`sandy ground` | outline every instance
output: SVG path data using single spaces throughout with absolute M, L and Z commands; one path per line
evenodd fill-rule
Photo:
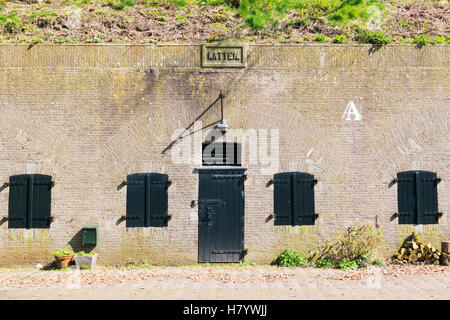
M 120 269 L 99 267 L 93 270 L 44 271 L 30 268 L 14 269 L 0 269 L 0 299 L 78 299 L 82 300 L 125 299 L 199 299 L 203 300 L 214 299 L 255 299 L 259 300 L 272 299 L 429 299 L 450 299 L 450 268 L 439 266 L 390 266 L 353 271 L 345 271 L 328 269 L 298 268 L 280 268 L 269 266 L 233 267 L 223 266 L 195 267 L 153 267 L 141 269 Z

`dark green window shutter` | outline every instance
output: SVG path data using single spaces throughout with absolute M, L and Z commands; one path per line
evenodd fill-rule
M 9 185 L 9 200 L 8 223 L 8 228 L 27 228 L 28 204 L 28 175 L 16 175 L 14 176 L 10 176 Z
M 418 171 L 416 174 L 417 202 L 417 224 L 438 224 L 439 220 L 438 213 L 437 180 L 437 176 L 436 173 L 425 171 Z
M 288 172 L 289 173 L 278 173 L 274 175 L 274 181 L 273 179 L 274 187 L 274 225 L 290 225 L 293 223 L 292 218 L 292 190 L 291 178 L 292 174 Z
M 293 213 L 294 225 L 315 225 L 315 218 L 314 191 L 314 184 L 315 186 L 314 176 L 308 173 L 298 172 L 294 172 L 292 175 L 293 197 Z
M 149 181 L 147 186 L 149 198 L 148 222 L 147 226 L 158 227 L 162 227 L 167 226 L 168 216 L 168 187 L 169 185 L 168 176 L 165 174 L 152 173 L 148 175 Z
M 145 222 L 146 212 L 145 208 L 146 196 L 145 188 L 146 182 L 146 175 L 138 173 L 138 174 L 127 175 L 127 189 L 126 212 L 126 227 L 141 227 L 145 226 Z
M 397 186 L 398 209 L 398 214 L 399 224 L 412 224 L 416 223 L 415 219 L 416 213 L 416 207 L 417 205 L 415 187 L 415 173 L 412 171 L 408 171 L 404 172 L 399 172 L 397 175 L 397 180 L 398 188 Z
M 31 225 L 32 228 L 50 228 L 51 206 L 51 199 L 52 177 L 48 175 L 35 174 L 30 176 L 29 185 L 32 188 L 29 188 L 29 196 L 31 200 L 30 202 L 31 206 L 30 211 Z

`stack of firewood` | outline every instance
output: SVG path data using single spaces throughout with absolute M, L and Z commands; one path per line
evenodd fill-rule
M 440 250 L 433 247 L 431 243 L 423 244 L 417 233 L 413 232 L 405 241 L 400 249 L 394 254 L 393 259 L 398 261 L 416 264 L 422 262 L 426 264 L 433 264 L 438 265 L 440 262 L 441 253 Z

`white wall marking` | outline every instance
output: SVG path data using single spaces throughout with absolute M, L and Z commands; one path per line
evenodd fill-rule
M 349 121 L 355 120 L 353 121 L 360 121 L 362 118 L 361 114 L 360 114 L 355 105 L 353 101 L 349 101 L 342 117 L 342 119 Z M 351 115 L 353 115 L 353 120 L 351 117 Z

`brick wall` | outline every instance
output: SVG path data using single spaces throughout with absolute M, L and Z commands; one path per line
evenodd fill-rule
M 52 191 L 52 215 L 56 218 L 48 230 L 7 229 L 7 221 L 0 226 L 0 265 L 13 265 L 51 262 L 54 249 L 72 246 L 76 251 L 81 249 L 80 228 L 87 225 L 98 225 L 99 235 L 97 248 L 100 264 L 124 263 L 131 258 L 144 258 L 154 264 L 188 264 L 197 262 L 197 208 L 190 208 L 190 201 L 197 198 L 197 174 L 192 172 L 199 164 L 200 145 L 193 143 L 197 135 L 191 136 L 193 163 L 174 163 L 172 150 L 162 153 L 176 135 L 176 130 L 185 128 L 216 98 L 220 89 L 226 90 L 224 117 L 233 129 L 278 130 L 279 169 L 272 169 L 254 157 L 243 156 L 249 179 L 245 182 L 245 246 L 248 250 L 247 261 L 269 263 L 287 246 L 305 253 L 355 222 L 375 223 L 375 216 L 385 232 L 386 249 L 380 253 L 388 256 L 413 229 L 436 245 L 449 237 L 450 179 L 449 46 L 429 46 L 419 49 L 412 46 L 388 46 L 372 53 L 369 46 L 295 45 L 248 45 L 246 69 L 209 69 L 200 67 L 200 46 L 190 45 L 147 46 L 135 45 L 39 45 L 31 48 L 19 45 L 0 45 L 0 182 L 7 182 L 10 175 L 25 173 L 51 174 L 56 184 Z M 120 217 L 125 214 L 126 187 L 117 192 L 116 188 L 131 172 L 165 172 L 174 183 L 169 189 L 169 212 L 172 216 L 167 228 L 126 228 Z M 397 185 L 387 187 L 397 172 L 412 169 L 433 170 L 443 179 L 439 186 L 439 210 L 444 213 L 438 225 L 400 226 L 392 216 L 397 210 Z M 315 193 L 318 218 L 315 226 L 273 226 L 273 220 L 266 219 L 273 211 L 273 186 L 267 188 L 266 184 L 276 172 L 296 170 L 313 173 L 318 180 Z M 342 116 L 351 100 L 363 118 L 359 122 Z M 0 217 L 8 215 L 8 188 L 0 193 Z M 202 119 L 203 126 L 220 118 L 219 107 L 214 107 Z

